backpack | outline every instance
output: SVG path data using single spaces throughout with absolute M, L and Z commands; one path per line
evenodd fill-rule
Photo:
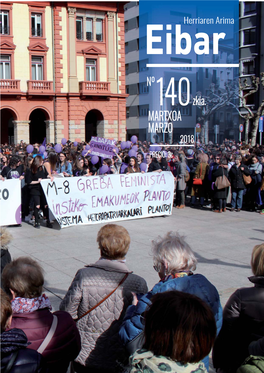
M 264 357 L 250 355 L 238 369 L 236 373 L 263 373 L 264 371 Z

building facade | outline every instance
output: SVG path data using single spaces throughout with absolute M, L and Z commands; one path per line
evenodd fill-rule
M 261 73 L 264 73 L 264 25 L 263 21 L 264 17 L 264 3 L 260 1 L 258 2 L 240 2 L 240 15 L 239 19 L 240 39 L 240 77 L 243 82 L 246 82 L 247 86 L 244 90 L 245 95 L 251 88 L 252 90 L 251 77 L 257 77 L 261 79 Z M 264 98 L 264 89 L 261 83 L 257 92 L 247 97 L 246 103 L 250 108 L 255 115 L 259 107 Z M 239 111 L 243 114 L 247 114 L 247 110 L 241 106 Z M 254 118 L 251 118 L 249 132 L 251 130 Z M 243 120 L 241 117 L 241 121 L 243 124 Z
M 1 111 L 1 143 L 16 143 L 22 140 L 28 143 L 42 142 L 46 136 L 47 142 L 59 142 L 64 138 L 74 141 L 89 141 L 92 135 L 121 140 L 125 139 L 126 133 L 125 55 L 123 2 L 29 2 L 2 2 L 0 13 L 0 31 L 1 35 L 0 52 L 1 56 L 0 67 Z

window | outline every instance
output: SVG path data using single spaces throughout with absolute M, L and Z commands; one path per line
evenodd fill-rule
M 125 32 L 129 31 L 128 30 L 128 21 L 125 21 Z
M 126 118 L 129 118 L 129 111 L 130 111 L 128 106 L 126 109 Z
M 149 106 L 150 105 L 140 105 L 139 108 L 139 115 L 140 117 L 144 116 L 148 116 Z
M 86 59 L 86 81 L 96 81 L 96 60 L 88 59 Z
M 245 2 L 244 5 L 244 15 L 254 14 L 256 11 L 256 2 Z
M 126 85 L 126 94 L 129 94 L 129 85 Z
M 243 66 L 242 73 L 243 75 L 247 75 L 254 74 L 254 61 L 252 60 L 248 60 L 246 61 L 242 62 Z
M 0 14 L 0 28 L 1 34 L 9 35 L 10 34 L 9 23 L 9 12 L 7 11 L 1 11 Z
M 32 56 L 31 65 L 32 63 L 32 80 L 44 80 L 43 77 L 43 57 L 37 56 Z
M 128 48 L 128 42 L 126 42 L 125 45 L 125 53 L 127 54 L 129 49 Z
M 10 62 L 10 56 L 8 55 L 0 55 L 0 79 L 11 79 Z
M 181 109 L 181 115 L 186 116 L 191 116 L 192 114 L 192 109 L 191 105 L 186 105 L 188 106 L 183 106 Z
M 76 20 L 76 38 L 79 40 L 83 40 L 83 19 L 81 17 L 77 17 Z
M 170 58 L 171 62 L 181 64 L 192 64 L 192 60 L 190 59 L 176 58 L 178 57 L 172 57 Z M 178 66 L 180 67 L 173 67 L 172 69 L 182 70 L 191 71 L 192 69 L 192 68 L 188 66 L 186 67 L 182 67 Z
M 42 18 L 41 14 L 31 13 L 31 33 L 33 37 L 42 37 Z
M 209 72 L 207 67 L 205 70 L 205 78 L 208 78 L 209 76 Z
M 92 41 L 93 39 L 93 19 L 89 18 L 87 18 L 86 21 L 86 40 Z
M 148 59 L 144 59 L 144 60 L 139 61 L 139 71 L 144 71 L 148 70 L 148 67 L 146 66 L 149 62 L 149 61 Z
M 244 34 L 243 45 L 245 45 L 254 44 L 256 41 L 256 29 L 247 29 L 249 30 L 244 30 L 243 33 Z
M 96 41 L 103 41 L 103 20 L 101 19 L 96 19 Z
M 141 94 L 145 94 L 149 92 L 149 87 L 146 82 L 141 82 L 143 83 L 139 83 L 139 93 Z
M 129 64 L 126 64 L 125 67 L 125 74 L 128 75 L 129 71 Z

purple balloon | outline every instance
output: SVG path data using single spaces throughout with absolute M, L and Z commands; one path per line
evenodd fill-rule
M 121 165 L 120 173 L 123 174 L 125 170 L 128 166 L 128 164 L 124 163 Z
M 136 144 L 137 140 L 138 140 L 137 137 L 138 136 L 133 135 L 131 138 L 131 142 L 134 144 Z
M 140 170 L 146 172 L 147 168 L 147 164 L 145 163 L 141 163 L 140 166 Z
M 34 149 L 33 145 L 29 144 L 26 149 L 28 153 L 32 153 Z
M 98 163 L 99 161 L 99 157 L 97 156 L 92 156 L 91 161 L 92 164 L 94 165 Z
M 45 146 L 41 145 L 39 148 L 39 152 L 43 154 L 44 154 L 45 150 Z
M 131 149 L 132 150 L 129 150 L 128 154 L 130 157 L 134 156 L 135 157 L 136 156 L 136 152 L 135 151 Z
M 62 150 L 62 148 L 60 144 L 56 144 L 54 147 L 54 150 L 58 153 L 60 153 Z
M 128 148 L 128 150 L 131 146 L 131 141 L 127 141 L 126 144 L 126 148 Z
M 87 154 L 87 150 L 83 150 L 81 154 L 83 155 L 81 156 L 85 156 Z
M 43 154 L 45 159 L 48 157 L 48 154 L 45 150 Z
M 109 171 L 109 167 L 107 165 L 103 165 L 100 169 L 100 171 L 99 169 L 100 175 L 107 173 Z
M 132 150 L 136 151 L 137 153 L 138 147 L 139 146 L 135 145 L 133 147 L 132 145 Z
M 158 146 L 157 145 L 156 143 L 152 144 L 150 147 L 150 151 L 157 151 Z
M 64 137 L 61 141 L 62 146 L 63 145 L 66 145 L 67 141 L 66 137 L 65 139 Z
M 87 144 L 85 148 L 87 151 L 90 149 L 90 145 Z
M 76 147 L 78 146 L 78 142 L 76 141 L 72 144 Z
M 121 144 L 121 149 L 123 150 L 127 147 L 127 143 L 124 141 L 122 141 Z

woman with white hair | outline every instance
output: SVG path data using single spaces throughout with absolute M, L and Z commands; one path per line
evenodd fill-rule
M 210 306 L 214 315 L 218 333 L 222 324 L 222 309 L 218 292 L 216 288 L 201 274 L 192 274 L 196 268 L 197 260 L 193 252 L 187 242 L 177 233 L 169 232 L 163 237 L 159 237 L 152 242 L 152 250 L 153 254 L 154 268 L 159 274 L 160 280 L 151 291 L 140 297 L 135 295 L 133 303 L 128 309 L 119 334 L 123 342 L 126 346 L 130 353 L 135 352 L 130 347 L 136 339 L 140 335 L 144 328 L 144 313 L 151 304 L 152 297 L 156 294 L 172 290 L 176 290 L 198 296 Z M 208 356 L 203 360 L 207 369 L 209 369 L 209 359 Z M 137 344 L 136 349 L 142 347 Z

